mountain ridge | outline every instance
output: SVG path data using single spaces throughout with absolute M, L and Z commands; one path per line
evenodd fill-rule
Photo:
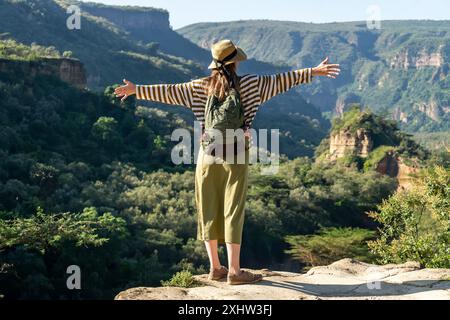
M 286 22 L 267 20 L 242 20 L 235 22 L 203 23 L 190 25 L 176 30 L 181 34 L 200 46 L 205 47 L 220 38 L 230 38 L 244 48 L 250 57 L 273 63 L 286 63 L 292 67 L 312 66 L 328 55 L 331 61 L 341 64 L 342 73 L 340 77 L 333 82 L 323 78 L 303 91 L 303 95 L 322 110 L 323 114 L 336 115 L 353 103 L 359 103 L 372 108 L 376 111 L 388 113 L 392 117 L 402 121 L 402 127 L 411 132 L 450 132 L 450 93 L 449 89 L 450 33 L 450 20 L 429 21 L 399 20 L 381 21 L 381 29 L 369 29 L 366 23 L 350 22 L 320 24 L 297 22 Z

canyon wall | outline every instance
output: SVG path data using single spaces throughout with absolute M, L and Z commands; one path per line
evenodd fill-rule
M 164 10 L 147 8 L 131 7 L 118 7 L 87 4 L 84 4 L 80 7 L 92 15 L 102 17 L 122 28 L 126 30 L 148 30 L 149 32 L 153 31 L 170 29 L 169 17 L 169 13 Z
M 416 167 L 406 164 L 404 159 L 395 154 L 395 152 L 388 152 L 382 160 L 378 163 L 376 167 L 376 171 L 382 174 L 385 174 L 397 179 L 398 183 L 398 190 L 407 190 L 413 187 L 413 178 L 414 174 L 418 173 L 419 169 Z
M 330 141 L 329 156 L 332 161 L 342 157 L 348 154 L 352 154 L 363 158 L 367 157 L 373 146 L 373 142 L 367 132 L 363 129 L 356 129 L 358 130 L 354 133 L 344 130 L 339 131 L 337 134 L 331 134 Z
M 416 68 L 418 69 L 426 67 L 441 67 L 444 63 L 444 59 L 442 54 L 440 51 L 434 52 L 427 52 L 425 49 L 416 54 L 411 53 L 407 50 L 403 50 L 396 54 L 390 61 L 390 67 L 393 69 L 402 69 L 407 70 L 410 68 Z
M 79 89 L 85 89 L 87 86 L 87 75 L 83 64 L 78 60 L 66 58 L 45 58 L 33 61 L 25 61 L 0 59 L 0 72 L 9 73 L 21 73 L 33 76 L 43 75 L 46 76 L 54 76 L 67 83 Z

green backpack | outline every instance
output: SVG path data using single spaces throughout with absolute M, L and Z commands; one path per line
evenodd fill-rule
M 220 102 L 216 96 L 212 95 L 208 96 L 207 102 L 205 108 L 205 129 L 214 129 L 218 130 L 224 134 L 226 133 L 226 129 L 238 129 L 244 127 L 244 108 L 242 104 L 240 95 L 238 91 L 232 88 L 224 101 Z

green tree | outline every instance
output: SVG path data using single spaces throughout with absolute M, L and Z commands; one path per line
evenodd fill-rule
M 77 246 L 101 246 L 107 242 L 109 238 L 100 236 L 101 231 L 114 231 L 125 232 L 125 223 L 123 219 L 114 217 L 109 212 L 99 216 L 95 208 L 87 208 L 80 214 L 67 213 L 59 214 L 47 214 L 39 207 L 36 214 L 28 218 L 17 218 L 10 220 L 0 220 L 0 250 L 18 246 L 23 246 L 30 249 L 34 249 L 44 253 L 48 249 L 52 247 L 58 247 L 67 241 L 72 242 Z
M 103 145 L 108 149 L 113 150 L 119 150 L 122 144 L 122 140 L 117 128 L 118 123 L 117 120 L 112 117 L 106 117 L 102 116 L 93 124 L 92 129 L 92 133 L 95 138 Z
M 71 51 L 64 51 L 62 56 L 65 58 L 72 58 L 73 56 L 73 52 Z
M 291 246 L 289 250 L 286 250 L 286 253 L 291 254 L 293 257 L 309 267 L 320 265 L 327 265 L 337 260 L 344 258 L 354 258 L 361 261 L 371 262 L 373 258 L 370 254 L 369 249 L 367 245 L 367 241 L 375 236 L 375 232 L 371 230 L 356 228 L 323 228 L 319 233 L 311 235 L 304 235 L 286 236 L 285 239 Z
M 450 168 L 436 166 L 425 171 L 424 175 L 420 178 L 416 187 L 408 191 L 398 192 L 377 206 L 377 210 L 368 214 L 381 224 L 380 237 L 376 240 L 369 243 L 372 252 L 377 255 L 380 263 L 400 263 L 409 260 L 419 261 L 423 267 L 439 268 L 450 268 Z

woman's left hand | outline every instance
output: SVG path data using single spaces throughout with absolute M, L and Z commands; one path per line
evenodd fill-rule
M 325 76 L 329 78 L 335 79 L 340 73 L 340 65 L 338 64 L 329 64 L 328 61 L 328 56 L 321 64 L 314 68 L 312 68 L 312 76 Z

